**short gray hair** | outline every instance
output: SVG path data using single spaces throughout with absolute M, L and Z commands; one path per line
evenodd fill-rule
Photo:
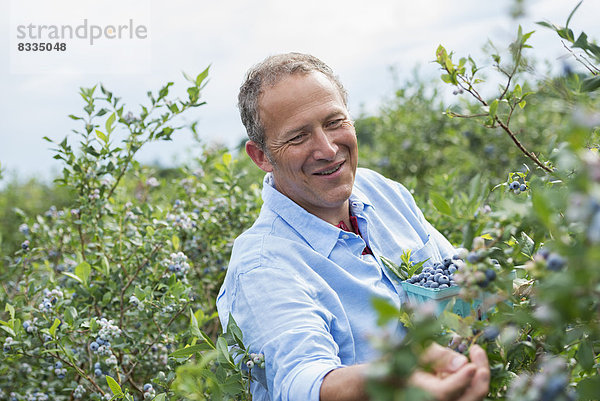
M 257 144 L 262 150 L 266 150 L 264 127 L 260 121 L 259 108 L 259 97 L 263 93 L 265 86 L 274 86 L 282 79 L 294 74 L 308 74 L 314 71 L 324 74 L 337 88 L 346 106 L 347 106 L 347 93 L 338 77 L 334 75 L 332 69 L 319 59 L 311 55 L 299 53 L 287 53 L 268 57 L 264 60 L 251 68 L 246 74 L 246 78 L 240 89 L 238 97 L 238 105 L 242 121 L 246 129 L 248 138 Z

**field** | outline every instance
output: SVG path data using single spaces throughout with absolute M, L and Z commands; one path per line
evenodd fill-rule
M 136 153 L 149 142 L 177 139 L 179 118 L 191 108 L 202 107 L 202 93 L 209 69 L 187 79 L 187 98 L 170 97 L 171 82 L 150 94 L 141 114 L 133 114 L 130 107 L 101 84 L 81 90 L 82 108 L 69 117 L 81 123 L 76 142 L 47 137 L 64 168 L 54 184 L 13 181 L 0 193 L 0 283 L 0 339 L 4 344 L 0 361 L 0 400 L 146 399 L 163 400 L 248 400 L 252 371 L 264 367 L 264 356 L 250 354 L 234 321 L 222 336 L 214 301 L 223 279 L 234 239 L 253 222 L 259 212 L 262 174 L 244 154 L 206 145 L 195 161 L 173 169 L 161 169 L 136 162 Z M 600 359 L 600 155 L 598 151 L 600 128 L 600 48 L 574 28 L 548 25 L 569 47 L 581 67 L 535 79 L 528 34 L 520 29 L 506 51 L 491 51 L 488 59 L 474 60 L 440 47 L 431 50 L 440 67 L 440 80 L 428 81 L 415 77 L 399 85 L 395 95 L 377 114 L 360 116 L 356 121 L 361 166 L 372 168 L 410 188 L 426 217 L 457 247 L 466 248 L 466 263 L 456 278 L 463 302 L 485 299 L 483 320 L 476 315 L 458 316 L 448 309 L 438 316 L 421 303 L 398 310 L 375 302 L 382 320 L 399 319 L 408 327 L 405 339 L 378 338 L 384 356 L 369 386 L 374 400 L 421 399 L 412 389 L 394 389 L 381 380 L 381 372 L 405 378 L 412 372 L 425 345 L 433 340 L 466 352 L 476 342 L 487 350 L 492 370 L 489 400 L 598 400 Z M 455 101 L 448 105 L 439 99 L 444 91 L 453 91 Z M 420 261 L 407 259 L 401 268 L 409 269 Z

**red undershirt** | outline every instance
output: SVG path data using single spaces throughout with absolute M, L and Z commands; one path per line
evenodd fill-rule
M 352 228 L 352 229 L 348 228 L 346 224 L 342 221 L 340 221 L 338 225 L 335 226 L 345 231 L 352 232 L 362 238 L 362 236 L 358 228 L 358 224 L 357 219 L 356 217 L 351 215 L 350 217 L 350 221 Z M 372 256 L 372 252 L 368 246 L 365 246 L 365 247 L 362 253 L 363 255 L 367 254 L 371 254 Z

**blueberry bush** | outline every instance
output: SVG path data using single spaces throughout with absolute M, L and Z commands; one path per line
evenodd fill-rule
M 541 21 L 540 28 L 554 30 L 580 68 L 548 73 L 549 78 L 537 78 L 528 40 L 534 33 L 520 30 L 506 53 L 489 44 L 489 62 L 456 56 L 441 45 L 434 54 L 446 86 L 416 76 L 402 85 L 376 115 L 359 117 L 356 122 L 361 163 L 407 185 L 430 221 L 457 246 L 457 254 L 445 261 L 417 261 L 407 252 L 400 261 L 385 261 L 408 291 L 452 292 L 443 309 L 437 302 L 408 302 L 400 311 L 374 299 L 382 323 L 397 318 L 408 328 L 403 338 L 373 338 L 383 355 L 370 372 L 369 388 L 374 400 L 426 400 L 426 395 L 413 388 L 393 389 L 386 377 L 407 378 L 420 363 L 420 354 L 432 340 L 466 354 L 475 342 L 486 348 L 493 372 L 489 400 L 597 400 L 600 362 L 600 271 L 600 226 L 599 81 L 600 49 L 583 32 L 576 36 L 569 26 L 572 12 L 564 26 Z M 249 387 L 253 372 L 264 367 L 266 355 L 251 353 L 233 317 L 222 335 L 214 302 L 225 273 L 233 240 L 254 221 L 260 208 L 261 173 L 247 158 L 221 148 L 198 145 L 197 158 L 174 169 L 139 164 L 135 156 L 147 143 L 173 139 L 181 130 L 196 128 L 184 122 L 190 111 L 203 105 L 201 97 L 209 69 L 188 80 L 184 97 L 173 96 L 174 82 L 148 94 L 147 103 L 131 109 L 103 85 L 80 89 L 84 110 L 69 117 L 82 127 L 64 140 L 48 139 L 63 170 L 53 186 L 12 180 L 0 193 L 0 340 L 3 345 L 0 361 L 0 400 L 251 400 Z M 439 99 L 448 86 L 456 101 L 447 106 Z M 467 313 L 455 313 L 458 303 L 467 304 Z
M 552 29 L 571 46 L 572 55 L 585 66 L 585 73 L 568 72 L 563 76 L 533 85 L 522 78 L 531 67 L 524 55 L 532 32 L 524 33 L 520 27 L 515 40 L 509 47 L 509 62 L 495 48 L 491 55 L 491 66 L 504 80 L 495 96 L 483 97 L 489 77 L 481 77 L 481 68 L 471 56 L 453 61 L 453 54 L 440 45 L 435 53 L 442 72 L 442 80 L 453 87 L 454 92 L 472 99 L 446 109 L 448 118 L 474 121 L 487 130 L 501 134 L 524 158 L 523 169 L 508 172 L 503 180 L 473 175 L 464 192 L 457 192 L 441 184 L 428 192 L 431 215 L 452 224 L 454 232 L 447 235 L 470 250 L 460 250 L 455 258 L 466 257 L 452 276 L 460 288 L 459 299 L 452 300 L 442 312 L 435 295 L 451 289 L 439 289 L 439 280 L 427 263 L 406 282 L 430 288 L 430 302 L 414 302 L 399 311 L 385 304 L 376 303 L 382 320 L 400 319 L 409 330 L 403 339 L 377 339 L 384 356 L 373 371 L 370 389 L 374 399 L 428 399 L 415 389 L 397 391 L 382 379 L 391 375 L 406 379 L 420 362 L 419 356 L 432 340 L 467 354 L 471 345 L 478 343 L 486 349 L 492 372 L 489 399 L 532 400 L 595 400 L 600 386 L 600 313 L 599 305 L 600 277 L 598 272 L 600 229 L 598 190 L 600 182 L 600 155 L 598 151 L 598 66 L 600 62 L 600 49 L 582 33 L 576 38 L 569 26 L 572 12 L 564 27 L 545 22 L 539 24 Z M 545 141 L 529 141 L 528 135 L 540 126 L 528 123 L 529 101 L 535 101 L 534 118 L 541 101 L 551 101 L 564 107 L 560 122 Z M 469 302 L 472 312 L 462 316 L 453 310 L 455 302 Z M 445 178 L 455 179 L 452 171 Z
M 208 73 L 207 69 L 191 81 L 184 99 L 169 97 L 170 82 L 156 93 L 148 92 L 149 104 L 140 106 L 140 112 L 135 114 L 105 87 L 82 88 L 80 94 L 84 103 L 83 114 L 69 116 L 82 124 L 82 129 L 76 132 L 77 148 L 66 139 L 58 142 L 45 138 L 55 145 L 55 157 L 63 162 L 62 176 L 55 181 L 74 195 L 66 207 L 50 206 L 45 213 L 31 217 L 21 210 L 16 214 L 23 219 L 18 229 L 22 238 L 18 251 L 2 258 L 2 321 L 3 343 L 0 386 L 0 399 L 14 400 L 129 399 L 170 399 L 176 368 L 190 357 L 189 352 L 177 353 L 178 348 L 200 341 L 210 345 L 220 330 L 216 317 L 215 300 L 235 236 L 253 221 L 259 208 L 258 185 L 246 185 L 244 169 L 223 149 L 205 149 L 195 166 L 182 169 L 176 178 L 163 179 L 135 160 L 135 155 L 146 143 L 169 139 L 178 131 L 182 113 L 202 105 L 200 95 Z M 230 356 L 224 337 L 216 341 L 216 348 Z M 262 356 L 252 355 L 244 363 L 262 364 Z

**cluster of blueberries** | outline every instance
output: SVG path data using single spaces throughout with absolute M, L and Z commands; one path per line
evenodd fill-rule
M 67 372 L 66 368 L 63 368 L 63 366 L 62 362 L 58 361 L 54 364 L 54 371 L 57 377 L 57 378 L 61 380 L 65 378 Z
M 38 306 L 40 310 L 45 311 L 50 311 L 59 299 L 63 298 L 64 296 L 63 292 L 58 288 L 56 288 L 51 291 L 46 288 L 44 291 L 44 297 L 42 301 Z
M 178 252 L 176 253 L 171 253 L 170 258 L 165 261 L 165 265 L 167 265 L 170 272 L 175 273 L 179 277 L 185 276 L 190 269 L 190 265 L 187 263 L 188 257 L 182 252 Z
M 100 362 L 96 362 L 94 365 L 94 373 L 96 377 L 100 377 L 103 376 L 103 371 L 102 371 Z
M 156 394 L 152 384 L 148 383 L 147 383 L 143 385 L 144 396 L 143 394 L 144 399 L 150 399 L 150 400 L 154 398 Z
M 85 389 L 83 385 L 80 384 L 74 389 L 73 394 L 73 398 L 77 399 L 81 399 L 85 393 Z
M 251 353 L 249 356 L 250 359 L 246 362 L 246 366 L 250 369 L 251 369 L 256 366 L 261 367 L 259 368 L 264 368 L 265 364 L 264 359 L 264 354 L 259 354 Z
M 102 339 L 101 337 L 97 337 L 95 340 L 90 343 L 89 347 L 92 352 L 97 353 L 101 355 L 110 354 L 110 349 L 111 345 L 110 341 Z
M 5 352 L 9 352 L 11 351 L 11 347 L 15 342 L 12 337 L 8 336 L 10 337 L 6 337 L 3 346 L 3 351 Z
M 464 266 L 464 262 L 457 254 L 451 258 L 444 258 L 443 263 L 437 262 L 431 266 L 423 268 L 421 273 L 413 275 L 413 276 L 405 281 L 409 283 L 426 288 L 437 289 L 444 289 L 456 285 L 454 281 L 454 273 Z
M 526 184 L 523 184 L 518 181 L 514 180 L 516 181 L 512 181 L 509 185 L 509 189 L 514 191 L 517 195 L 518 194 L 527 190 L 527 188 Z

